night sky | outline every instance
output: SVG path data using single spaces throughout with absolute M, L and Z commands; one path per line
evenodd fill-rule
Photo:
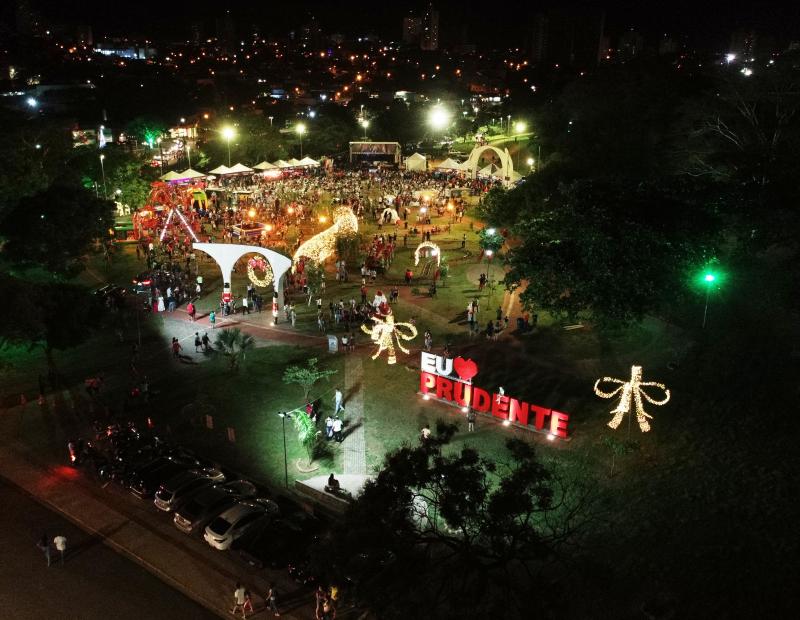
M 529 27 L 529 18 L 538 12 L 557 7 L 573 6 L 579 9 L 606 10 L 607 33 L 613 37 L 632 26 L 649 38 L 665 33 L 688 36 L 694 43 L 710 47 L 726 45 L 732 31 L 740 28 L 774 34 L 782 39 L 800 39 L 800 2 L 676 0 L 672 2 L 655 2 L 639 0 L 610 0 L 606 2 L 558 2 L 550 0 L 500 4 L 483 1 L 438 0 L 435 5 L 440 12 L 440 25 L 445 44 L 462 42 L 465 35 L 468 42 L 522 44 Z M 97 37 L 109 34 L 128 34 L 158 37 L 186 38 L 192 21 L 204 21 L 209 35 L 214 33 L 214 21 L 228 7 L 239 24 L 260 24 L 262 34 L 280 36 L 308 21 L 309 15 L 315 15 L 325 31 L 352 34 L 371 32 L 387 38 L 399 39 L 402 17 L 414 9 L 421 13 L 427 3 L 416 0 L 405 2 L 368 2 L 306 1 L 286 3 L 285 9 L 280 2 L 234 5 L 225 2 L 204 0 L 141 0 L 129 3 L 117 3 L 106 0 L 83 0 L 79 3 L 56 0 L 25 0 L 53 21 L 90 23 Z

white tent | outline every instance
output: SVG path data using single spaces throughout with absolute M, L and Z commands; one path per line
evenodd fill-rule
M 299 160 L 298 160 L 294 158 L 291 158 L 287 163 L 292 167 L 296 167 L 302 164 L 301 163 Z
M 274 166 L 278 168 L 286 168 L 291 167 L 291 164 L 283 160 L 278 159 L 275 163 L 274 161 Z
M 478 171 L 478 176 L 485 178 L 492 178 L 501 179 L 503 176 L 502 169 L 494 164 L 490 164 Z
M 228 174 L 230 170 L 227 166 L 223 165 L 221 165 L 216 168 L 210 171 L 210 174 L 219 175 Z
M 314 160 L 306 155 L 299 163 L 303 166 L 307 166 L 312 167 L 319 166 L 319 162 Z
M 427 159 L 422 155 L 418 153 L 414 153 L 414 154 L 405 159 L 405 165 L 407 170 L 414 171 L 425 171 L 427 168 Z
M 228 170 L 228 174 L 241 173 L 249 173 L 253 172 L 253 169 L 246 166 L 240 163 L 237 163 Z
M 188 179 L 203 178 L 208 176 L 204 174 L 190 168 L 179 173 L 181 179 Z
M 511 183 L 515 183 L 522 179 L 523 178 L 521 174 L 516 171 L 513 171 L 511 175 L 510 180 Z
M 278 167 L 276 166 L 265 160 L 265 161 L 255 165 L 254 167 L 255 169 L 264 170 L 274 169 Z
M 170 171 L 158 178 L 163 181 L 174 181 L 183 178 L 181 175 L 174 171 Z
M 396 210 L 393 206 L 386 206 L 383 210 L 379 219 L 379 222 L 386 224 L 396 224 L 400 218 Z
M 440 170 L 460 170 L 462 165 L 458 162 L 450 158 L 448 158 L 441 163 L 434 167 Z

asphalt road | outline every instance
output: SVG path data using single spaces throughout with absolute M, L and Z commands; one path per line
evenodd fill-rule
M 91 620 L 95 619 L 136 620 L 143 618 L 179 620 L 204 620 L 219 617 L 164 583 L 139 566 L 113 551 L 98 540 L 36 502 L 24 493 L 0 480 L 0 527 L 3 559 L 0 563 L 0 616 L 20 620 L 31 618 L 58 618 L 66 620 Z M 52 550 L 52 563 L 48 569 L 44 555 L 35 545 L 44 531 L 51 540 L 55 535 L 64 535 L 68 542 L 66 559 L 62 568 L 56 551 Z

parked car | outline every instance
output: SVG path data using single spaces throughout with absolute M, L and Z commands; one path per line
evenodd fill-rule
M 322 524 L 314 517 L 305 513 L 295 513 L 286 518 L 259 521 L 234 543 L 233 548 L 237 550 L 239 557 L 253 567 L 262 568 L 269 566 L 273 568 L 282 568 L 292 565 L 297 566 L 305 563 L 311 546 L 318 537 L 322 529 Z
M 271 518 L 268 514 L 265 506 L 259 503 L 250 501 L 241 501 L 214 518 L 205 529 L 204 538 L 208 544 L 219 550 L 225 550 L 231 547 L 232 543 L 261 519 Z
M 193 461 L 189 461 L 172 457 L 158 457 L 154 462 L 142 469 L 135 471 L 131 476 L 128 483 L 129 489 L 132 493 L 141 499 L 152 497 L 161 484 L 178 474 L 197 464 Z
M 196 494 L 179 509 L 175 513 L 173 519 L 175 526 L 185 533 L 190 534 L 202 528 L 215 517 L 235 504 L 238 500 L 257 496 L 257 490 L 252 483 L 242 480 L 221 484 L 216 484 L 209 487 Z
M 154 499 L 154 505 L 159 509 L 166 512 L 174 511 L 196 492 L 216 482 L 202 470 L 194 469 L 182 472 L 162 484 L 156 492 Z

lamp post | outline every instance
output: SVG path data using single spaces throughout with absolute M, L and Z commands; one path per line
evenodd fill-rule
M 186 144 L 186 148 L 189 170 L 192 167 L 191 160 L 190 152 L 191 148 L 188 142 L 188 140 Z
M 706 325 L 708 305 L 709 300 L 710 290 L 713 284 L 716 280 L 716 276 L 712 273 L 709 272 L 704 275 L 704 281 L 706 284 L 706 291 L 704 311 L 702 327 L 704 329 Z
M 288 459 L 285 426 L 285 422 L 287 418 L 291 419 L 293 417 L 287 412 L 279 412 L 278 414 L 282 421 L 283 441 L 284 455 L 285 477 L 285 486 L 288 490 Z
M 274 117 L 273 116 L 269 116 L 270 126 L 271 128 L 273 125 L 273 121 Z
M 235 132 L 234 128 L 230 126 L 227 126 L 222 129 L 222 132 L 221 132 L 227 143 L 228 159 L 228 167 L 232 166 L 231 165 L 231 157 L 230 144 L 231 140 L 235 137 Z
M 367 139 L 367 129 L 369 125 L 369 120 L 365 119 L 362 118 L 360 122 L 364 130 L 364 141 L 368 140 Z
M 107 198 L 107 191 L 106 180 L 104 170 L 104 160 L 105 156 L 104 154 L 100 154 L 99 159 L 100 159 L 101 171 L 104 189 L 104 198 L 108 199 Z
M 300 147 L 300 159 L 304 158 L 303 157 L 303 153 L 302 140 L 303 136 L 306 131 L 306 126 L 302 123 L 298 123 L 295 128 L 296 132 L 299 137 Z
M 535 162 L 534 158 L 529 157 L 526 162 L 529 167 L 529 171 L 532 172 L 533 172 Z
M 450 111 L 439 105 L 435 105 L 430 111 L 428 119 L 430 125 L 434 131 L 447 129 L 446 128 L 450 125 L 451 119 Z

